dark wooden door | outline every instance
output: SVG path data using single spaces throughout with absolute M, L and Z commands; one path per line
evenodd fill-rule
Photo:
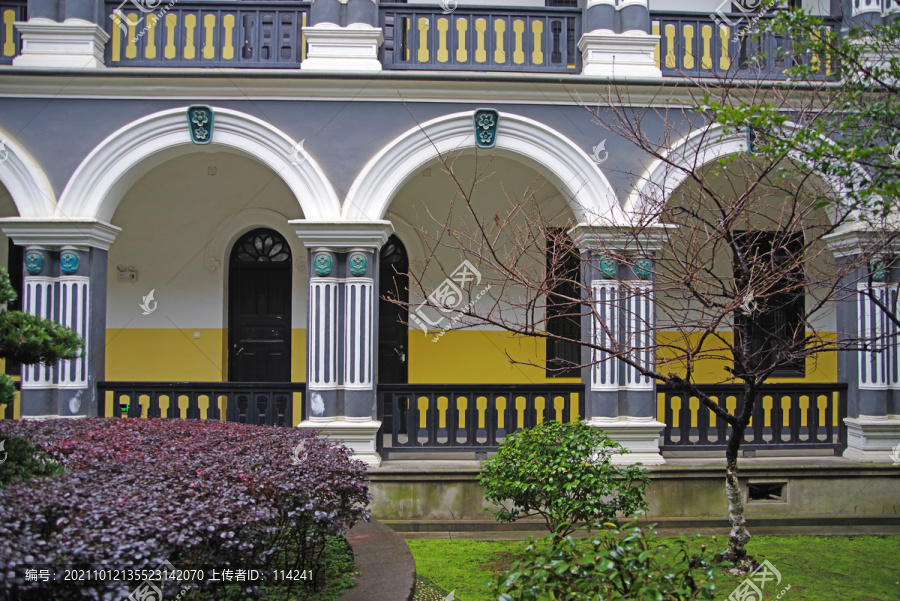
M 266 229 L 257 229 L 241 237 L 233 247 L 230 260 L 229 289 L 229 381 L 290 382 L 291 316 L 291 286 L 292 264 L 290 247 L 277 231 Z
M 378 358 L 378 384 L 402 384 L 408 382 L 408 309 L 391 301 L 393 299 L 406 304 L 409 298 L 408 287 L 408 272 L 409 264 L 406 250 L 399 238 L 392 235 L 381 249 L 380 256 L 379 287 Z M 382 414 L 386 430 L 390 433 L 393 423 L 393 409 L 385 398 Z M 405 424 L 405 403 L 401 402 L 401 424 Z

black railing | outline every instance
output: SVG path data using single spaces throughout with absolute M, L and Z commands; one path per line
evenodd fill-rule
M 27 21 L 27 0 L 1 0 L 0 5 L 0 65 L 9 65 L 20 52 L 20 34 L 14 26 L 15 21 Z
M 452 384 L 379 385 L 378 392 L 383 411 L 384 453 L 434 451 L 495 451 L 508 434 L 550 420 L 565 422 L 583 417 L 584 385 Z
M 385 69 L 469 70 L 474 71 L 578 72 L 581 59 L 575 46 L 581 33 L 581 10 L 568 8 L 539 8 L 525 9 L 505 7 L 491 8 L 462 7 L 444 10 L 440 7 L 388 4 L 381 7 L 381 24 L 384 36 L 383 61 Z
M 722 14 L 712 18 L 708 13 L 668 13 L 654 11 L 651 15 L 651 32 L 661 36 L 655 55 L 657 63 L 665 76 L 712 77 L 730 76 L 752 78 L 782 78 L 786 69 L 801 62 L 813 65 L 813 69 L 825 76 L 830 74 L 831 66 L 829 57 L 792 53 L 791 40 L 787 37 L 764 34 L 754 40 L 752 18 L 742 14 Z M 820 35 L 836 35 L 840 21 L 825 18 Z M 772 15 L 762 15 L 757 22 L 771 19 Z M 742 36 L 742 31 L 749 26 L 748 32 Z
M 176 2 L 159 2 L 152 12 L 132 2 L 106 2 L 105 28 L 111 37 L 107 45 L 107 65 L 113 66 L 257 67 L 297 68 L 305 55 L 305 40 L 301 29 L 307 22 L 310 2 L 234 2 L 187 0 Z
M 741 448 L 746 450 L 765 449 L 833 449 L 837 455 L 846 448 L 847 436 L 844 420 L 847 416 L 847 384 L 769 384 L 763 386 L 757 396 L 750 425 L 746 431 Z M 695 397 L 689 397 L 668 387 L 659 386 L 657 391 L 663 404 L 661 417 L 665 425 L 662 450 L 710 449 L 724 449 L 731 429 L 725 421 L 718 417 Z M 720 405 L 733 412 L 743 406 L 742 385 L 702 385 L 701 390 Z
M 276 383 L 258 382 L 137 382 L 106 381 L 97 383 L 100 417 L 126 416 L 130 418 L 163 417 L 189 419 L 204 419 L 263 425 L 294 426 L 294 402 L 302 408 L 302 395 L 305 388 L 305 382 Z

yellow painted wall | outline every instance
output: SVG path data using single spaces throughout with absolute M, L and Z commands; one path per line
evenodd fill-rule
M 227 349 L 227 331 L 223 329 L 129 329 L 107 329 L 106 368 L 106 379 L 113 381 L 226 381 Z M 304 381 L 306 373 L 306 329 L 292 329 L 292 381 Z M 200 332 L 200 338 L 194 338 L 194 332 Z

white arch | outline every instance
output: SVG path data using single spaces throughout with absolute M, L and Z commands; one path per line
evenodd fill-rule
M 664 155 L 667 160 L 659 159 L 653 162 L 637 183 L 626 202 L 623 212 L 631 218 L 639 218 L 648 214 L 652 215 L 656 213 L 656 208 L 667 202 L 671 195 L 688 177 L 690 171 L 698 169 L 722 157 L 748 151 L 746 132 L 731 130 L 720 124 L 713 124 L 693 131 L 673 145 Z M 830 187 L 838 200 L 846 198 L 849 190 L 843 181 L 821 175 L 822 180 Z M 800 163 L 811 165 L 801 152 L 794 151 L 789 154 L 790 158 Z M 856 165 L 857 178 L 867 179 L 864 169 Z M 785 128 L 796 128 L 800 125 L 787 122 Z
M 214 128 L 212 143 L 202 147 L 191 143 L 186 116 L 187 106 L 154 113 L 124 126 L 106 138 L 80 164 L 60 197 L 58 208 L 59 216 L 68 218 L 79 217 L 110 221 L 118 204 L 133 183 L 152 168 L 173 157 L 198 151 L 212 151 L 223 149 L 247 155 L 266 165 L 282 178 L 297 198 L 306 219 L 337 219 L 340 213 L 340 204 L 324 173 L 311 156 L 287 134 L 260 119 L 238 111 L 214 107 Z
M 48 178 L 36 160 L 4 130 L 0 129 L 0 182 L 6 187 L 16 206 L 21 218 L 52 217 L 55 211 L 56 197 Z
M 204 268 L 212 274 L 221 266 L 227 264 L 234 243 L 244 234 L 254 229 L 265 227 L 275 230 L 283 236 L 290 246 L 294 263 L 294 268 L 300 270 L 300 266 L 305 264 L 305 248 L 288 222 L 290 218 L 276 211 L 262 208 L 244 209 L 243 211 L 228 217 L 221 222 L 213 234 L 207 246 L 204 262 Z
M 550 127 L 516 114 L 501 112 L 495 149 L 515 159 L 529 159 L 546 170 L 545 174 L 566 196 L 578 222 L 607 225 L 623 223 L 623 214 L 614 190 L 594 161 L 569 139 Z M 442 116 L 412 128 L 391 142 L 367 163 L 351 187 L 343 207 L 343 218 L 357 220 L 382 220 L 392 200 L 413 173 L 429 161 L 444 153 L 476 147 L 472 111 Z

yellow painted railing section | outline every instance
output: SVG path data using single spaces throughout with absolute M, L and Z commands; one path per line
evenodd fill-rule
M 817 423 L 822 426 L 829 423 L 833 426 L 839 426 L 838 403 L 832 399 L 832 408 L 830 417 L 828 407 L 830 400 L 823 394 L 803 395 L 796 399 L 800 412 L 800 426 L 805 427 L 809 426 L 807 415 L 811 402 L 815 403 L 813 410 L 818 412 Z M 703 410 L 709 413 L 709 425 L 711 429 L 717 426 L 717 417 L 711 410 L 701 404 L 697 397 L 691 397 L 687 400 L 691 419 L 690 427 L 695 429 L 698 425 L 698 417 Z M 672 428 L 680 428 L 680 411 L 685 401 L 685 397 L 676 395 L 671 398 L 672 414 Z M 769 395 L 763 395 L 761 402 L 765 427 L 771 427 L 771 418 L 773 406 L 776 399 Z M 791 400 L 787 395 L 779 399 L 783 413 L 783 421 L 782 426 L 786 428 L 792 425 L 790 419 Z M 712 397 L 719 406 L 724 406 L 728 412 L 733 414 L 737 405 L 737 398 L 730 395 L 723 399 L 717 396 Z M 658 393 L 657 402 L 657 419 L 665 423 L 665 393 Z M 748 426 L 753 427 L 752 418 Z
M 467 419 L 474 419 L 477 423 L 477 428 L 482 429 L 486 427 L 486 416 L 488 409 L 488 398 L 480 395 L 474 399 L 474 406 L 470 408 L 470 399 L 460 396 L 454 399 L 457 413 L 449 412 L 451 397 L 439 396 L 434 399 L 435 407 L 430 407 L 431 401 L 428 396 L 419 396 L 415 400 L 419 421 L 418 427 L 425 430 L 428 426 L 428 417 L 436 413 L 438 429 L 448 429 L 448 417 L 459 416 L 456 424 L 450 423 L 449 428 L 466 429 Z M 562 422 L 568 408 L 571 422 L 579 421 L 579 400 L 576 394 L 567 398 L 563 395 L 557 395 L 550 400 L 549 407 L 546 397 L 537 397 L 534 404 L 537 412 L 537 424 L 543 423 L 545 409 L 549 420 Z M 514 424 L 505 424 L 507 407 L 510 399 L 502 396 L 496 398 L 493 411 L 496 411 L 495 421 L 500 429 L 521 429 L 526 427 L 525 420 L 527 401 L 526 397 L 513 397 L 511 407 Z
M 161 18 L 158 14 L 144 15 L 138 12 L 126 12 L 113 15 L 110 35 L 111 61 L 114 65 L 128 59 L 149 60 L 160 59 L 160 45 L 162 64 L 169 60 L 188 61 L 196 60 L 200 64 L 206 61 L 237 61 L 236 49 L 241 47 L 244 41 L 236 38 L 242 34 L 238 27 L 239 15 L 230 13 L 219 15 L 207 13 L 168 13 Z M 300 60 L 306 59 L 306 37 L 300 34 Z M 8 37 L 4 48 L 4 56 L 13 56 L 12 39 Z M 307 13 L 301 13 L 299 28 L 307 25 Z M 276 45 L 280 42 L 275 31 L 277 27 L 273 25 L 272 45 Z M 5 28 L 7 21 L 7 14 L 13 11 L 4 11 L 3 16 Z M 157 41 L 158 31 L 161 27 L 163 36 Z M 9 27 L 12 28 L 13 17 L 9 17 Z M 261 52 L 258 45 L 253 52 Z M 8 45 L 10 54 L 6 54 Z
M 4 32 L 4 43 L 2 49 L 2 56 L 7 57 L 13 57 L 16 55 L 16 51 L 14 37 L 14 23 L 16 19 L 16 10 L 7 9 L 2 12 L 2 25 Z

